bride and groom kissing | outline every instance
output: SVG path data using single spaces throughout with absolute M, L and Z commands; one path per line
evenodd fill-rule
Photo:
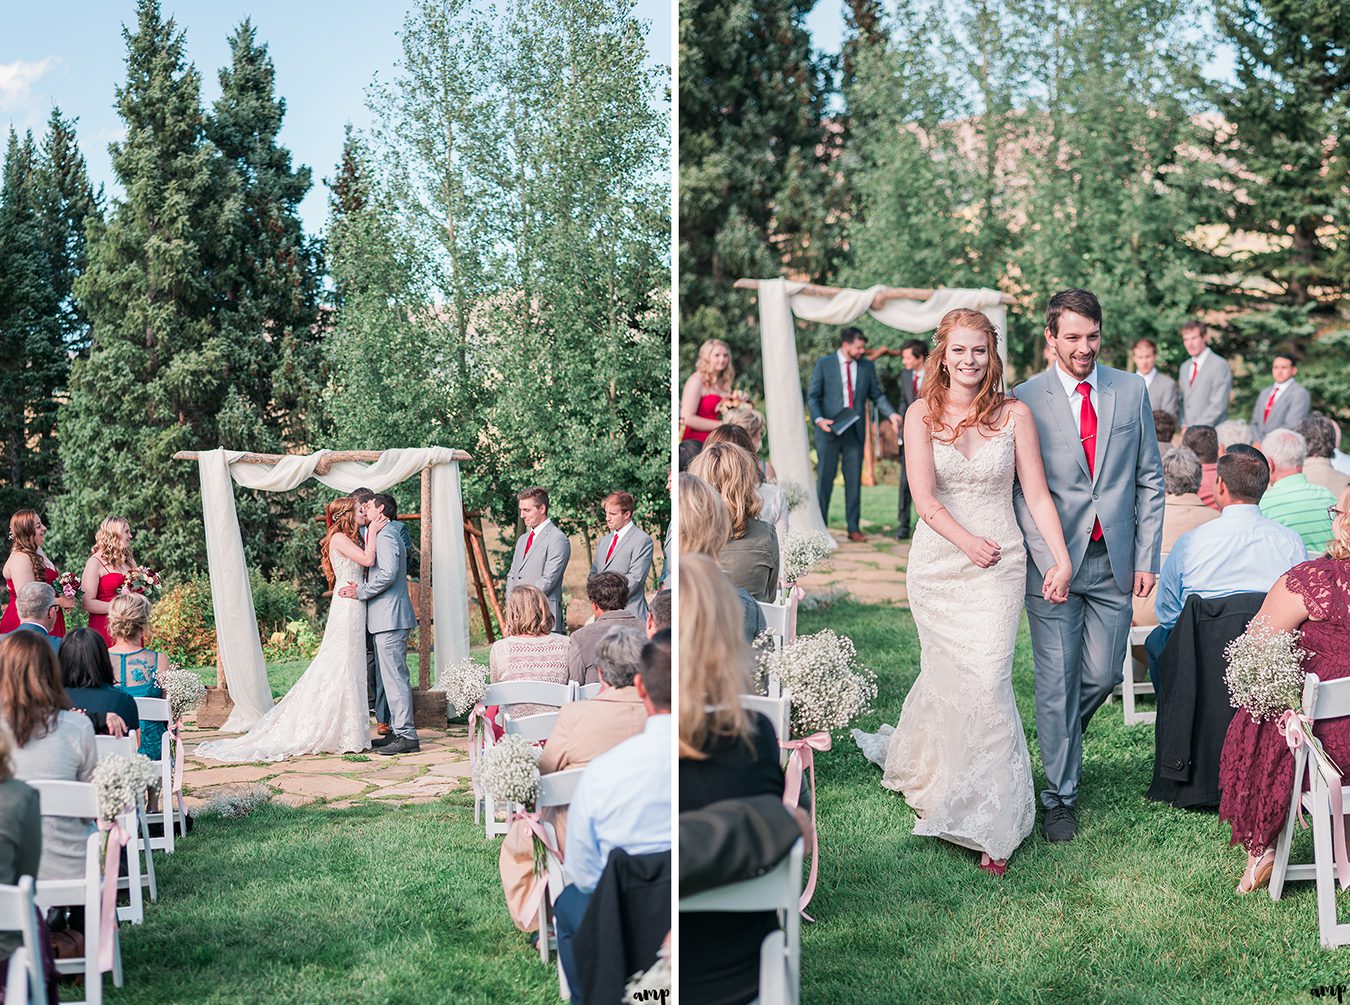
M 1036 810 L 1030 759 L 1011 684 L 1013 655 L 1022 610 L 1027 612 L 1033 647 L 1037 736 L 1045 772 L 1043 835 L 1051 842 L 1071 841 L 1077 832 L 1083 735 L 1090 718 L 1121 680 L 1133 596 L 1147 597 L 1155 585 L 1160 555 L 1164 496 L 1161 463 L 1146 385 L 1139 376 L 1098 364 L 1103 316 L 1096 296 L 1085 290 L 1064 290 L 1049 299 L 1044 333 L 1056 365 L 1005 394 L 993 323 L 977 311 L 953 310 L 940 321 L 920 396 L 904 416 L 905 463 L 921 523 L 908 556 L 907 587 L 920 642 L 920 670 L 894 730 L 853 734 L 866 755 L 884 768 L 883 786 L 902 793 L 916 815 L 914 834 L 935 836 L 981 853 L 980 869 L 1002 876 L 1008 859 L 1035 826 Z
M 320 647 L 309 667 L 286 695 L 243 736 L 200 744 L 196 755 L 218 761 L 271 761 L 314 753 L 358 752 L 374 746 L 385 756 L 421 750 L 413 720 L 412 694 L 406 660 L 409 630 L 417 624 L 407 585 L 408 550 L 402 525 L 396 519 L 391 498 L 358 493 L 330 501 L 325 510 L 328 528 L 321 545 L 321 565 L 334 594 Z M 389 710 L 391 733 L 371 742 L 366 672 L 368 635 Z

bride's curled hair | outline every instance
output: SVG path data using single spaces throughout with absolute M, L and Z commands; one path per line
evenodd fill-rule
M 328 528 L 321 544 L 321 565 L 331 590 L 335 584 L 335 574 L 330 556 L 331 542 L 334 536 L 340 533 L 345 534 L 354 542 L 358 541 L 354 501 L 348 497 L 340 497 L 328 503 L 325 513 Z
M 936 329 L 934 349 L 927 357 L 923 386 L 919 396 L 927 403 L 927 422 L 933 435 L 945 442 L 955 442 L 968 427 L 983 425 L 993 432 L 997 431 L 1000 409 L 1006 397 L 1003 391 L 1003 365 L 998 353 L 998 333 L 992 322 L 982 312 L 958 307 L 946 313 Z M 989 364 L 974 401 L 966 416 L 946 436 L 948 429 L 943 419 L 950 388 L 950 375 L 944 364 L 951 333 L 958 328 L 972 329 L 983 333 L 987 339 Z

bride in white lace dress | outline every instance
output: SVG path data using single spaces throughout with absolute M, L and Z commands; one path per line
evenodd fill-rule
M 232 762 L 274 761 L 305 754 L 355 752 L 371 747 L 366 678 L 366 615 L 364 601 L 340 597 L 335 591 L 320 647 L 309 667 L 285 696 L 247 733 L 235 738 L 204 742 L 194 752 L 204 759 Z M 358 540 L 358 522 L 363 518 L 353 500 L 341 497 L 327 505 L 329 529 L 322 543 L 322 564 L 329 583 L 361 580 L 361 570 L 375 563 L 375 542 L 380 528 L 388 521 L 376 509 L 363 546 Z
M 1002 370 L 993 323 L 977 311 L 955 310 L 943 316 L 920 397 L 907 411 L 904 430 L 906 471 L 920 521 L 908 558 L 907 591 L 920 642 L 920 674 L 905 700 L 897 727 L 875 734 L 853 733 L 866 755 L 884 768 L 883 786 L 902 793 L 917 817 L 914 834 L 932 836 L 981 852 L 980 868 L 1002 876 L 1008 858 L 1035 826 L 1035 801 L 1030 761 L 1012 686 L 1012 658 L 1027 584 L 1026 557 L 1013 506 L 1014 476 L 1056 561 L 1039 587 L 1048 601 L 1065 601 L 1071 576 L 1067 549 L 1044 475 L 1035 423 L 1025 405 L 1002 393 Z

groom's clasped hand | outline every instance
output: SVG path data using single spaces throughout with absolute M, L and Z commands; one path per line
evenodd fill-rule
M 369 510 L 372 514 L 366 527 L 366 534 L 371 536 L 378 535 L 382 529 L 388 525 L 390 521 L 378 507 L 371 506 Z M 353 582 L 346 582 L 337 592 L 337 596 L 350 599 L 356 598 L 358 594 L 358 586 Z

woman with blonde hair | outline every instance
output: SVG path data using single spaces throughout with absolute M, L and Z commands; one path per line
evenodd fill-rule
M 493 643 L 489 652 L 490 680 L 494 683 L 510 680 L 523 680 L 563 684 L 568 682 L 567 657 L 569 640 L 567 636 L 553 633 L 554 617 L 547 595 L 532 585 L 522 585 L 515 588 L 507 598 L 503 629 L 505 636 Z M 520 703 L 507 706 L 506 712 L 513 718 L 554 711 L 553 707 L 528 703 Z
M 771 462 L 760 458 L 759 453 L 762 448 L 766 422 L 764 416 L 757 410 L 747 405 L 726 410 L 722 417 L 723 424 L 734 426 L 743 430 L 751 441 L 750 449 L 763 478 L 770 482 L 776 482 L 776 473 Z
M 162 698 L 163 694 L 158 681 L 159 675 L 169 669 L 168 654 L 145 647 L 150 635 L 151 603 L 145 596 L 133 592 L 115 596 L 109 604 L 108 631 L 114 642 L 107 649 L 116 685 L 133 697 Z M 164 723 L 147 721 L 141 723 L 139 752 L 154 760 L 160 760 Z
M 789 530 L 789 508 L 786 493 L 782 489 L 766 480 L 764 462 L 758 458 L 758 449 L 744 428 L 727 422 L 711 431 L 705 443 L 705 448 L 721 443 L 728 443 L 743 448 L 757 464 L 758 476 L 756 491 L 761 503 L 760 519 L 774 528 L 780 549 L 785 541 Z
M 686 472 L 679 475 L 680 518 L 679 523 L 679 552 L 681 556 L 701 554 L 717 560 L 730 537 L 731 521 L 724 501 L 714 488 L 697 476 Z M 742 619 L 746 643 L 750 642 L 767 627 L 763 613 L 754 597 L 745 588 L 734 588 L 742 608 Z
M 17 607 L 18 592 L 30 582 L 41 581 L 53 585 L 60 573 L 42 548 L 48 530 L 38 513 L 31 509 L 21 509 L 14 513 L 10 520 L 11 551 L 3 566 L 3 570 L 9 601 L 0 620 L 0 635 L 17 629 L 21 621 Z M 64 612 L 74 608 L 75 600 L 56 590 L 56 605 L 62 609 L 57 612 L 55 624 L 48 634 L 60 638 L 66 634 Z
M 751 455 L 742 448 L 729 443 L 719 443 L 704 448 L 690 466 L 690 473 L 704 480 L 720 493 L 726 505 L 731 521 L 731 537 L 722 550 L 720 563 L 734 586 L 745 588 L 757 601 L 774 602 L 778 591 L 780 567 L 779 542 L 772 526 L 759 519 L 762 505 L 758 492 L 758 473 Z
M 746 714 L 739 697 L 751 690 L 751 652 L 742 635 L 731 585 L 710 556 L 681 553 L 679 567 L 680 618 L 679 729 L 679 812 L 695 811 L 716 802 L 766 795 L 782 798 L 784 787 L 778 744 L 771 722 L 759 713 Z M 695 1002 L 746 1002 L 758 995 L 759 951 L 764 939 L 778 925 L 776 911 L 681 914 L 682 994 Z
M 121 590 L 131 570 L 136 564 L 131 548 L 131 530 L 129 521 L 124 516 L 109 516 L 102 521 L 95 536 L 95 541 L 81 577 L 82 606 L 89 613 L 88 626 L 99 633 L 110 647 L 114 642 L 107 628 L 111 601 Z
M 370 724 L 366 687 L 366 613 L 363 601 L 343 596 L 334 591 L 322 642 L 312 662 L 294 686 L 244 736 L 199 744 L 196 756 L 219 761 L 273 761 L 304 754 L 357 752 L 371 747 Z M 389 520 L 375 507 L 362 545 L 359 531 L 357 504 L 347 496 L 329 502 L 325 514 L 329 527 L 321 544 L 320 561 L 329 585 L 361 580 L 361 571 L 376 564 L 376 537 Z
M 717 412 L 724 400 L 732 399 L 732 385 L 735 373 L 728 344 L 719 339 L 709 339 L 700 346 L 695 371 L 686 381 L 681 398 L 680 417 L 685 429 L 682 439 L 703 441 L 711 430 L 722 422 Z

